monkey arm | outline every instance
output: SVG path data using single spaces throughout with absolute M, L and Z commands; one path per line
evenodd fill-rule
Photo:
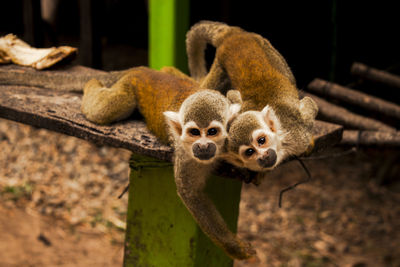
M 185 160 L 185 157 L 176 157 L 174 166 L 175 170 L 175 180 L 178 194 L 189 211 L 197 222 L 202 231 L 207 235 L 231 257 L 235 259 L 245 259 L 255 255 L 255 253 L 250 244 L 241 240 L 233 233 L 229 230 L 224 220 L 210 199 L 203 191 L 207 177 L 210 173 L 213 167 L 198 163 L 193 160 Z

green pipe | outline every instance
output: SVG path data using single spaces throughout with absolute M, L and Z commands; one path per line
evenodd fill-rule
M 221 267 L 233 266 L 233 261 L 203 233 L 177 195 L 174 181 L 172 164 L 164 162 L 151 158 L 133 154 L 131 161 L 131 168 L 127 220 L 124 262 L 125 267 L 153 266 L 158 267 L 196 267 L 210 266 Z M 212 176 L 207 184 L 206 191 L 217 207 L 232 231 L 236 232 L 241 188 L 241 182 L 237 180 Z

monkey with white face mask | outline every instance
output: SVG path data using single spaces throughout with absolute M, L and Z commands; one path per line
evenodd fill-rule
M 193 26 L 187 35 L 186 43 L 190 70 L 192 75 L 202 86 L 222 91 L 226 90 L 227 85 L 236 89 L 241 93 L 243 101 L 242 112 L 232 123 L 229 129 L 227 152 L 223 157 L 229 162 L 237 166 L 247 168 L 254 171 L 261 172 L 273 169 L 285 159 L 291 156 L 297 156 L 304 153 L 313 147 L 312 128 L 318 109 L 317 105 L 309 96 L 300 100 L 294 77 L 284 58 L 266 39 L 257 34 L 247 32 L 237 27 L 233 27 L 218 22 L 202 21 Z M 216 47 L 216 53 L 214 61 L 208 74 L 205 65 L 204 53 L 207 43 Z

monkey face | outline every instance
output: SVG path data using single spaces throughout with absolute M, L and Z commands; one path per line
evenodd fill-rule
M 204 89 L 186 98 L 182 104 L 178 112 L 170 111 L 165 111 L 164 114 L 169 130 L 174 141 L 174 145 L 182 149 L 193 159 L 202 163 L 209 164 L 213 162 L 220 153 L 225 143 L 227 136 L 227 124 L 236 117 L 241 108 L 240 99 L 240 94 L 235 94 L 237 101 L 231 101 L 217 91 Z
M 214 120 L 206 127 L 199 127 L 195 122 L 191 121 L 186 124 L 183 129 L 183 133 L 181 137 L 182 144 L 184 145 L 186 151 L 190 151 L 192 158 L 199 162 L 205 163 L 209 163 L 214 160 L 216 156 L 220 153 L 222 147 L 227 136 L 225 128 L 220 122 Z
M 273 110 L 267 105 L 261 112 L 253 111 L 244 112 L 237 117 L 233 122 L 229 130 L 228 146 L 228 153 L 223 157 L 229 162 L 240 167 L 244 167 L 257 172 L 270 170 L 276 167 L 281 161 L 284 155 L 283 154 L 281 138 L 280 123 Z
M 239 156 L 243 163 L 246 168 L 256 171 L 263 171 L 268 170 L 274 168 L 277 162 L 278 156 L 277 154 L 278 140 L 277 136 L 268 126 L 263 128 L 253 131 L 251 135 L 251 140 L 249 144 L 244 144 L 239 147 Z

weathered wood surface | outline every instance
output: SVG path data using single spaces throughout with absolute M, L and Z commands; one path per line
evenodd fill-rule
M 66 87 L 59 84 L 54 76 L 62 77 L 67 72 L 72 72 L 78 75 L 86 76 L 89 74 L 102 75 L 106 72 L 103 72 L 79 66 L 69 67 L 64 70 L 46 71 L 48 76 L 59 90 L 54 90 L 32 87 L 13 85 L 5 85 L 1 81 L 1 73 L 5 73 L 9 70 L 15 69 L 15 66 L 2 66 L 0 69 L 0 117 L 74 136 L 93 142 L 100 145 L 107 145 L 127 149 L 139 154 L 153 157 L 162 160 L 171 161 L 173 151 L 171 147 L 163 145 L 148 130 L 143 121 L 129 120 L 113 124 L 109 126 L 100 126 L 92 123 L 86 120 L 80 111 L 81 99 L 81 94 L 74 92 L 62 91 L 59 86 Z M 341 138 L 342 130 L 341 126 L 324 122 L 317 121 L 314 128 L 314 133 L 316 146 L 314 150 L 319 150 L 339 142 Z M 18 67 L 24 74 L 29 73 L 33 76 L 36 71 Z M 14 70 L 13 73 L 19 73 Z
M 371 81 L 388 85 L 394 87 L 400 88 L 400 76 L 381 70 L 380 70 L 373 68 L 361 63 L 356 62 L 352 65 L 351 69 L 351 73 L 354 75 L 366 80 L 370 80 Z
M 64 66 L 58 69 L 46 70 L 38 71 L 32 68 L 19 66 L 10 64 L 11 65 L 6 65 L 0 66 L 0 85 L 28 85 L 33 87 L 44 88 L 51 90 L 81 92 L 86 82 L 93 78 L 103 81 L 102 77 L 109 77 L 108 72 L 75 65 Z
M 364 93 L 359 92 L 343 86 L 330 82 L 319 79 L 314 79 L 307 87 L 309 90 L 325 97 L 331 97 L 365 109 L 380 113 L 386 116 L 398 119 L 400 119 L 400 106 L 398 105 Z

